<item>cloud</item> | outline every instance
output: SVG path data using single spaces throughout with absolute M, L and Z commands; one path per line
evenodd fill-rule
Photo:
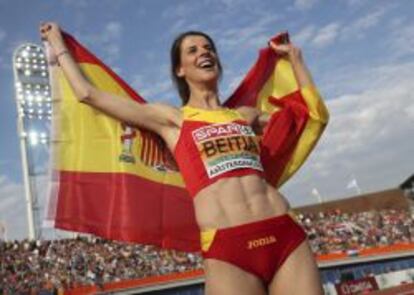
M 79 9 L 83 9 L 87 8 L 90 3 L 89 4 L 87 0 L 79 0 L 75 1 L 71 0 L 63 0 L 63 3 L 65 6 L 72 7 Z
M 187 3 L 182 2 L 184 3 L 174 4 L 173 8 L 172 6 L 166 8 L 161 14 L 161 18 L 168 19 L 187 18 L 196 10 L 198 6 L 196 5 L 190 5 Z
M 107 38 L 110 39 L 117 38 L 120 34 L 122 30 L 122 25 L 118 22 L 109 22 L 105 27 L 105 33 L 107 34 Z
M 353 27 L 356 29 L 367 29 L 372 27 L 376 25 L 379 21 L 386 11 L 385 8 L 381 8 L 377 10 L 362 17 L 358 19 L 353 23 Z
M 363 5 L 369 1 L 366 0 L 343 0 L 343 2 L 345 2 L 348 6 L 353 7 L 359 7 Z
M 293 36 L 293 40 L 297 43 L 303 45 L 309 41 L 311 45 L 317 48 L 322 48 L 331 45 L 337 40 L 341 41 L 358 38 L 362 38 L 368 30 L 376 26 L 389 10 L 393 8 L 391 5 L 386 7 L 382 7 L 361 17 L 347 23 L 333 22 L 320 28 L 316 28 L 315 25 L 308 25 L 303 28 Z M 412 35 L 411 31 L 408 29 L 402 34 L 406 37 Z
M 117 22 L 110 22 L 105 26 L 103 34 L 101 36 L 101 41 L 105 47 L 106 54 L 108 54 L 110 58 L 114 59 L 118 59 L 120 55 L 120 45 L 122 34 L 122 28 L 123 30 L 121 23 Z
M 347 94 L 354 95 L 352 94 L 359 93 L 367 89 L 381 89 L 386 85 L 390 87 L 394 87 L 394 85 L 400 85 L 403 81 L 411 79 L 414 68 L 414 62 L 409 62 L 405 63 L 390 63 L 382 65 L 363 65 L 363 66 L 356 64 L 346 65 L 341 68 L 336 69 L 334 73 L 327 73 L 322 77 L 321 88 L 332 96 L 341 96 Z
M 203 30 L 199 22 L 192 22 L 188 19 L 190 18 L 183 17 L 185 18 L 179 18 L 174 20 L 169 28 L 165 33 L 166 38 L 168 38 L 175 37 L 184 32 L 189 31 L 201 31 Z
M 239 6 L 243 1 L 239 0 L 206 0 L 205 3 L 209 5 L 222 5 L 227 9 Z
M 0 28 L 0 42 L 2 42 L 5 38 L 7 34 L 6 33 L 3 29 Z
M 122 39 L 123 27 L 121 23 L 113 21 L 107 23 L 103 28 L 101 34 L 84 34 L 80 33 L 76 34 L 79 38 L 92 47 L 97 48 L 103 52 L 103 58 L 105 62 L 110 64 L 114 62 L 119 59 L 121 51 L 121 47 L 120 47 Z
M 164 67 L 166 66 L 161 66 L 162 70 L 158 71 L 164 74 L 166 78 L 159 78 L 150 80 L 147 76 L 140 75 L 138 74 L 133 76 L 131 80 L 131 86 L 141 95 L 148 101 L 165 102 L 172 103 L 177 97 L 176 91 L 173 86 L 171 79 L 166 75 L 170 72 Z
M 342 38 L 347 39 L 358 38 L 362 38 L 367 30 L 376 26 L 389 9 L 389 7 L 381 7 L 363 16 L 352 21 L 348 24 L 342 29 L 341 34 Z
M 407 24 L 403 24 L 397 27 L 392 30 L 386 43 L 386 46 L 391 49 L 389 54 L 393 56 L 393 58 L 398 58 L 413 54 L 414 52 L 414 23 Z
M 313 187 L 316 187 L 327 200 L 354 195 L 354 191 L 347 190 L 346 185 L 354 174 L 363 192 L 371 192 L 398 186 L 405 178 L 412 174 L 412 161 L 407 161 L 413 157 L 414 141 L 410 138 L 414 121 L 414 85 L 408 75 L 404 77 L 404 73 L 413 73 L 414 63 L 404 63 L 396 65 L 387 65 L 379 67 L 374 67 L 364 72 L 355 72 L 352 81 L 362 80 L 364 84 L 364 90 L 353 93 L 346 92 L 327 102 L 331 116 L 331 120 L 325 133 L 315 152 L 293 180 L 287 184 L 283 190 L 295 205 L 315 202 L 310 193 Z M 384 76 L 381 80 L 377 81 L 377 76 Z
M 182 18 L 180 18 L 172 24 L 169 29 L 169 32 L 174 34 L 178 34 L 176 33 L 179 32 L 189 29 L 189 25 L 187 23 L 186 19 Z
M 246 75 L 245 74 L 241 74 L 239 75 L 232 75 L 232 77 L 228 84 L 228 86 L 225 92 L 226 94 L 227 92 L 228 96 L 231 94 L 231 91 L 235 91 L 236 87 L 238 87 L 243 79 Z
M 268 33 L 269 28 L 278 21 L 279 17 L 276 15 L 267 15 L 260 18 L 250 22 L 243 26 L 237 26 L 237 28 L 233 28 L 225 30 L 218 30 L 215 32 L 219 38 L 218 44 L 225 50 L 231 51 L 236 48 L 241 51 L 246 48 L 257 48 L 266 44 L 266 40 L 271 36 Z
M 131 85 L 134 89 L 138 89 L 138 92 L 142 92 L 139 90 L 142 89 L 145 84 L 144 76 L 139 74 L 136 74 L 132 76 L 131 81 Z
M 27 237 L 27 216 L 25 208 L 24 189 L 23 185 L 20 183 L 14 182 L 4 175 L 0 175 L 0 221 L 6 225 L 8 238 L 11 239 L 21 239 Z
M 318 0 L 295 0 L 294 5 L 295 8 L 299 10 L 308 10 L 315 6 L 318 2 Z
M 8 239 L 16 239 L 20 240 L 28 237 L 28 225 L 26 201 L 24 184 L 21 182 L 11 180 L 7 175 L 0 175 L 0 222 L 6 225 Z M 48 175 L 45 174 L 48 169 L 44 168 L 49 165 L 47 160 L 43 163 L 39 163 L 36 165 L 31 165 L 32 167 L 36 167 L 36 176 L 31 176 L 31 185 L 33 201 L 37 200 L 38 211 L 33 211 L 33 214 L 36 228 L 42 230 L 42 236 L 45 237 L 43 228 L 41 228 L 44 215 L 44 210 L 46 205 L 46 201 L 49 191 L 49 180 Z M 0 163 L 2 167 L 10 167 L 10 161 L 4 161 Z
M 339 23 L 335 22 L 327 25 L 319 29 L 316 33 L 311 42 L 313 46 L 317 47 L 319 48 L 324 47 L 333 43 L 337 37 L 339 33 L 340 27 Z
M 151 88 L 147 88 L 142 90 L 141 92 L 144 97 L 147 97 L 156 101 L 164 101 L 175 91 L 173 88 L 172 82 L 169 80 L 164 80 L 151 84 Z
M 3 49 L 2 56 L 0 56 L 0 68 L 8 70 L 12 70 L 12 57 L 14 52 L 17 48 L 23 44 L 27 43 L 26 39 L 20 37 L 16 38 L 9 38 L 12 36 L 7 35 L 7 32 L 1 32 L 2 30 L 0 29 L 0 43 L 2 40 L 3 44 L 0 44 L 4 46 Z
M 315 36 L 316 30 L 315 26 L 313 25 L 307 25 L 297 33 L 292 36 L 292 40 L 297 44 L 299 44 L 302 46 L 306 43 L 314 36 Z

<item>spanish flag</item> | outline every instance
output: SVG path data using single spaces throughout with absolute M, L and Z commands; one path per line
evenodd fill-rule
M 109 239 L 120 240 L 152 245 L 186 251 L 200 251 L 199 230 L 195 221 L 194 209 L 172 155 L 163 142 L 156 134 L 143 129 L 135 129 L 116 120 L 89 106 L 79 103 L 58 64 L 51 64 L 49 68 L 51 77 L 53 101 L 52 132 L 52 192 L 49 198 L 47 219 L 54 227 L 66 230 L 93 234 Z M 261 139 L 261 155 L 268 182 L 278 188 L 301 166 L 319 138 L 328 120 L 328 113 L 315 87 L 311 86 L 298 90 L 290 63 L 276 55 L 271 49 L 267 48 L 260 51 L 259 59 L 225 105 L 232 108 L 245 105 L 254 106 L 271 115 L 270 120 Z M 98 88 L 132 99 L 139 103 L 147 102 L 108 67 L 71 36 L 64 32 L 64 39 L 69 50 L 88 80 Z
M 289 61 L 274 52 L 270 47 L 260 50 L 258 59 L 234 93 L 225 103 L 226 107 L 234 108 L 242 106 L 256 107 L 262 112 L 270 115 L 270 120 L 267 124 L 261 139 L 261 159 L 265 172 L 267 182 L 278 188 L 284 183 L 300 168 L 314 148 L 329 120 L 329 113 L 317 89 L 313 84 L 300 88 L 294 75 L 292 67 Z M 272 39 L 275 43 L 279 42 L 280 35 Z

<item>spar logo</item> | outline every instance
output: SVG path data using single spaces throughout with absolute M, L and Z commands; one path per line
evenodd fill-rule
M 250 168 L 263 171 L 259 156 L 259 147 L 256 135 L 250 126 L 234 123 L 224 123 L 211 125 L 199 128 L 193 131 L 192 136 L 199 150 L 200 154 L 208 175 L 211 178 L 232 170 L 242 168 Z
M 213 138 L 217 137 L 233 135 L 237 135 L 256 136 L 250 126 L 243 125 L 235 123 L 228 123 L 226 124 L 216 124 L 200 128 L 194 131 L 193 132 L 193 137 L 195 141 L 199 142 L 209 138 Z

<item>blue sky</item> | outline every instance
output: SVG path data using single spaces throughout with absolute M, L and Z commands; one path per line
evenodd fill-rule
M 211 35 L 217 44 L 224 68 L 224 77 L 221 83 L 221 96 L 223 101 L 235 88 L 256 58 L 258 49 L 266 45 L 266 41 L 277 32 L 288 29 L 292 40 L 302 48 L 306 60 L 331 112 L 331 122 L 317 148 L 303 168 L 282 190 L 294 206 L 313 203 L 317 200 L 311 192 L 315 187 L 326 201 L 356 195 L 356 188 L 347 188 L 348 183 L 355 178 L 363 193 L 395 187 L 413 173 L 414 129 L 414 2 L 409 0 L 394 1 L 342 0 L 333 1 L 313 0 L 270 0 L 266 1 L 226 0 L 172 1 L 128 0 L 108 1 L 64 0 L 48 1 L 0 0 L 0 98 L 2 106 L 0 120 L 0 222 L 6 223 L 9 238 L 22 238 L 27 234 L 19 146 L 16 130 L 16 118 L 11 61 L 13 49 L 23 42 L 39 43 L 38 26 L 42 20 L 55 20 L 66 30 L 71 33 L 114 69 L 149 101 L 163 101 L 179 106 L 179 101 L 169 78 L 169 50 L 171 42 L 178 33 L 188 30 L 202 30 Z M 44 191 L 39 198 L 43 206 Z

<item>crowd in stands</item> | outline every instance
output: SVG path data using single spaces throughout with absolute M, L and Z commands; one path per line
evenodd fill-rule
M 66 289 L 78 286 L 94 284 L 100 286 L 108 282 L 147 277 L 202 268 L 202 261 L 200 256 L 194 253 L 184 253 L 171 250 L 160 249 L 153 246 L 132 244 L 95 238 L 79 237 L 75 239 L 24 241 L 0 241 L 0 294 L 54 294 L 59 289 Z M 414 220 L 408 211 L 384 210 L 379 212 L 347 213 L 337 211 L 312 214 L 297 214 L 297 220 L 304 227 L 308 234 L 310 242 L 315 254 L 322 254 L 347 251 L 398 243 L 414 243 Z
M 59 290 L 72 288 L 83 285 L 94 285 L 103 286 L 104 283 L 116 281 L 133 279 L 198 269 L 202 268 L 202 262 L 200 256 L 193 253 L 185 253 L 162 249 L 153 246 L 132 244 L 95 238 L 79 237 L 75 239 L 23 241 L 0 242 L 0 294 L 38 294 L 42 289 L 44 294 L 54 294 Z
M 414 220 L 411 214 L 408 210 L 391 210 L 372 211 L 355 213 L 344 213 L 339 210 L 328 212 L 320 212 L 316 214 L 297 214 L 297 219 L 304 228 L 308 235 L 310 243 L 314 253 L 319 254 L 337 253 L 346 252 L 351 253 L 360 249 L 392 245 L 398 243 L 414 243 Z

